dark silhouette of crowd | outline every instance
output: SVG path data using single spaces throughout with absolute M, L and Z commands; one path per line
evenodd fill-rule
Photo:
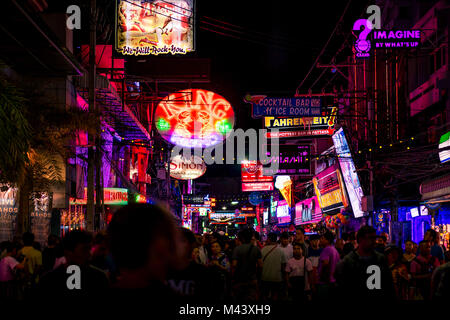
M 300 227 L 294 233 L 268 234 L 264 240 L 252 229 L 242 229 L 234 239 L 221 232 L 196 234 L 189 230 L 178 227 L 172 215 L 160 207 L 152 205 L 130 205 L 117 211 L 107 229 L 94 235 L 82 230 L 71 231 L 61 239 L 53 234 L 49 236 L 47 245 L 42 251 L 35 241 L 33 234 L 27 233 L 11 242 L 1 243 L 0 278 L 0 292 L 2 300 L 89 298 L 102 296 L 115 301 L 145 296 L 152 301 L 195 302 L 291 301 L 296 302 L 321 301 L 345 299 L 378 301 L 413 300 L 442 300 L 450 298 L 450 269 L 449 254 L 439 244 L 438 234 L 430 228 L 419 245 L 407 240 L 404 249 L 389 243 L 387 234 L 377 235 L 376 230 L 369 226 L 363 226 L 357 232 L 345 233 L 337 239 L 332 231 L 307 236 Z M 75 278 L 78 270 L 81 278 Z

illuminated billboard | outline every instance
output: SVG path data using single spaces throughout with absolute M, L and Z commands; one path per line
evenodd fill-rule
M 237 224 L 245 224 L 246 222 L 246 217 L 241 215 L 234 212 L 222 212 L 218 211 L 220 212 L 210 212 L 209 215 L 209 219 L 211 224 L 228 224 L 232 223 Z
M 228 137 L 234 125 L 234 112 L 230 103 L 221 96 L 211 91 L 199 89 L 188 89 L 173 93 L 164 98 L 157 106 L 155 114 L 155 121 L 157 130 L 165 140 L 171 143 L 182 147 L 195 148 L 204 148 L 218 144 Z
M 322 218 L 321 210 L 318 201 L 317 197 L 314 197 L 307 199 L 300 202 L 296 203 L 295 208 L 295 215 L 294 224 L 299 225 L 309 223 L 318 223 Z
M 194 0 L 119 0 L 116 12 L 116 50 L 125 55 L 145 55 L 174 54 L 185 54 L 194 50 Z
M 318 175 L 313 178 L 313 183 L 315 192 L 322 212 L 327 214 L 334 213 L 338 213 L 342 207 L 343 208 L 348 207 L 348 202 L 345 193 L 343 180 L 339 169 L 337 165 L 328 168 L 319 173 Z
M 200 157 L 196 156 L 191 156 L 191 158 L 186 158 L 181 155 L 177 155 L 171 159 L 170 166 L 170 176 L 173 178 L 183 180 L 192 180 L 201 177 L 206 171 L 206 166 L 204 162 Z
M 360 182 L 350 150 L 343 128 L 339 128 L 332 137 L 336 152 L 338 156 L 340 166 L 342 174 L 355 218 L 359 218 L 364 216 L 364 212 L 362 209 L 362 198 L 364 195 Z

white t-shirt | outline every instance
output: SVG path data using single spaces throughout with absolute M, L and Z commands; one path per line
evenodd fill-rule
M 304 258 L 303 256 L 300 260 L 294 259 L 296 258 L 292 258 L 287 262 L 286 269 L 287 274 L 288 273 L 289 277 L 300 276 L 305 276 L 305 290 L 309 290 L 309 284 L 307 280 L 307 275 L 305 275 L 304 270 L 304 266 L 306 266 L 306 270 L 310 273 L 313 269 L 313 267 L 311 261 L 307 258 L 305 263 Z
M 14 280 L 14 268 L 19 264 L 17 260 L 14 258 L 10 256 L 5 256 L 0 262 L 0 282 L 3 282 L 10 281 Z
M 289 244 L 285 247 L 284 247 L 280 245 L 280 249 L 282 249 L 286 256 L 286 259 L 287 261 L 293 257 L 293 248 L 291 244 Z
M 263 264 L 261 280 L 271 282 L 280 282 L 283 280 L 282 275 L 282 264 L 286 264 L 287 260 L 284 252 L 279 246 L 272 250 L 275 245 L 269 245 L 264 247 L 261 251 L 263 262 Z

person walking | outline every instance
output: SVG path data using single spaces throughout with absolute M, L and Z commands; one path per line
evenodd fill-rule
M 262 250 L 262 257 L 263 265 L 261 279 L 262 295 L 264 300 L 277 301 L 282 293 L 283 280 L 285 279 L 285 273 L 287 260 L 284 251 L 277 245 L 277 235 L 274 233 L 269 233 L 266 245 Z
M 289 259 L 286 266 L 286 277 L 287 285 L 289 289 L 289 300 L 296 302 L 302 302 L 306 301 L 306 293 L 311 289 L 312 281 L 312 276 L 313 267 L 311 261 L 304 256 L 302 250 L 302 245 L 295 243 L 293 245 L 293 258 Z
M 333 295 L 336 281 L 334 275 L 336 266 L 340 259 L 340 255 L 336 249 L 333 245 L 334 240 L 334 236 L 331 231 L 327 231 L 320 237 L 320 244 L 323 249 L 319 257 L 318 276 L 317 294 L 320 299 L 325 299 Z
M 240 231 L 238 234 L 240 244 L 233 250 L 231 267 L 232 283 L 233 297 L 237 302 L 246 301 L 254 301 L 258 300 L 259 294 L 259 290 L 258 281 L 260 278 L 261 271 L 263 264 L 261 256 L 261 251 L 257 246 L 253 245 L 252 240 L 255 232 L 251 229 L 247 228 Z

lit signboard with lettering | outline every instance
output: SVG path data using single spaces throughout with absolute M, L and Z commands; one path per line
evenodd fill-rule
M 211 91 L 199 89 L 186 89 L 169 95 L 159 103 L 155 113 L 155 121 L 157 130 L 166 141 L 179 146 L 191 148 L 204 148 L 215 145 L 223 141 L 229 135 L 233 128 L 234 124 L 234 112 L 230 103 L 221 96 Z
M 310 169 L 311 165 L 310 158 L 310 145 L 279 145 L 278 148 L 279 151 L 278 154 L 272 154 L 270 150 L 267 152 L 267 156 L 270 157 L 270 160 L 265 162 L 264 163 L 263 173 L 268 176 L 273 175 L 293 175 L 310 174 Z M 275 171 L 270 164 L 273 162 L 278 162 L 278 170 Z
M 227 224 L 231 223 L 240 224 L 245 224 L 246 222 L 246 217 L 241 215 L 234 212 L 224 212 L 218 211 L 220 212 L 210 212 L 209 215 L 209 219 L 211 224 Z
M 194 50 L 194 0 L 120 0 L 118 3 L 116 21 L 116 50 L 125 55 L 136 55 L 185 54 Z
M 359 218 L 364 216 L 364 212 L 362 209 L 362 198 L 364 195 L 360 182 L 350 150 L 344 131 L 341 127 L 332 137 L 339 162 L 342 174 L 351 205 L 355 218 Z
M 353 49 L 357 58 L 367 58 L 371 56 L 371 51 L 378 49 L 416 48 L 420 45 L 421 39 L 421 30 L 375 30 L 373 27 L 371 22 L 367 19 L 360 19 L 355 22 L 353 28 L 353 34 L 357 37 Z
M 206 165 L 200 157 L 196 156 L 191 156 L 191 158 L 186 158 L 181 155 L 177 155 L 171 159 L 170 166 L 170 176 L 173 178 L 183 180 L 192 180 L 201 177 L 206 171 Z
M 337 213 L 340 209 L 348 206 L 348 202 L 345 193 L 344 189 L 344 185 L 340 171 L 337 165 L 335 165 L 324 170 L 317 175 L 313 178 L 313 182 L 314 188 L 318 201 L 323 213 Z
M 252 116 L 255 118 L 270 116 L 283 117 L 303 117 L 320 116 L 321 114 L 322 101 L 321 97 L 297 97 L 293 98 L 289 97 L 270 97 L 258 95 L 259 96 L 247 96 L 244 101 L 252 105 Z

